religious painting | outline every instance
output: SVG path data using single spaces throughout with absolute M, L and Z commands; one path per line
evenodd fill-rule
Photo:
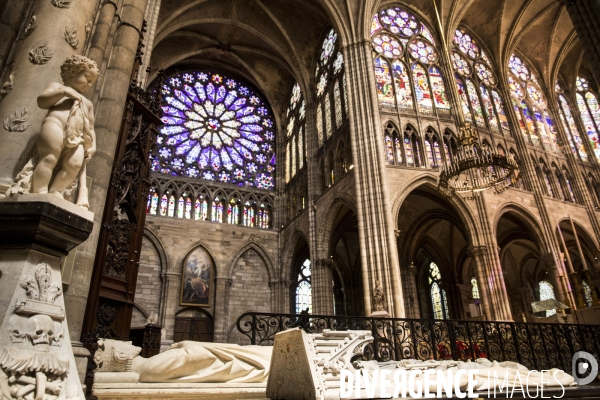
M 211 276 L 213 268 L 213 262 L 209 254 L 202 247 L 198 247 L 187 256 L 183 263 L 182 268 L 181 290 L 180 297 L 180 305 L 185 306 L 209 306 L 212 286 Z

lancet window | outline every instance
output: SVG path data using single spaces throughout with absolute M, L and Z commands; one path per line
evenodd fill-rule
M 521 133 L 524 137 L 526 143 L 537 147 L 541 147 L 548 151 L 560 152 L 557 139 L 554 123 L 547 108 L 547 100 L 535 76 L 527 65 L 517 55 L 512 54 L 508 63 L 509 71 L 508 84 L 511 95 L 511 101 L 519 120 L 519 126 Z
M 546 281 L 540 281 L 538 286 L 539 294 L 540 301 L 546 300 L 555 299 L 554 290 L 553 286 L 548 282 Z M 554 309 L 546 311 L 546 317 L 552 316 L 552 315 L 556 314 L 556 310 Z
M 383 9 L 373 17 L 371 27 L 371 39 L 373 47 L 374 69 L 380 109 L 404 111 L 408 110 L 412 111 L 416 109 L 422 114 L 436 114 L 449 115 L 450 107 L 441 70 L 438 64 L 439 55 L 436 42 L 430 30 L 412 14 L 401 8 L 395 7 Z
M 555 89 L 558 99 L 559 116 L 564 130 L 568 138 L 569 144 L 572 152 L 580 157 L 581 160 L 585 162 L 588 161 L 588 155 L 583 141 L 576 124 L 571 108 L 567 99 L 563 92 L 562 86 L 557 82 L 555 85 Z
M 297 280 L 296 292 L 296 314 L 304 313 L 308 312 L 310 315 L 312 312 L 312 296 L 311 273 L 311 261 L 307 258 L 302 265 L 299 272 Z
M 305 102 L 299 84 L 296 82 L 293 86 L 291 91 L 289 104 L 286 115 L 287 121 L 285 131 L 286 139 L 286 162 L 285 173 L 286 183 L 295 177 L 298 172 L 304 168 L 306 156 L 304 131 L 305 133 L 305 113 L 306 115 Z
M 596 158 L 600 160 L 600 141 L 599 137 L 600 127 L 600 108 L 597 97 L 591 89 L 588 79 L 582 76 L 578 76 L 576 80 L 576 100 L 580 115 L 592 150 Z
M 337 32 L 332 28 L 328 32 L 321 45 L 315 72 L 317 105 L 317 136 L 319 148 L 342 127 L 343 123 L 347 120 L 347 99 L 344 72 L 344 58 L 340 48 Z
M 428 281 L 432 305 L 433 315 L 434 319 L 448 319 L 449 317 L 448 306 L 446 292 L 442 287 L 440 270 L 436 263 L 431 262 L 429 267 L 428 276 Z
M 510 134 L 510 127 L 499 92 L 496 88 L 497 80 L 489 59 L 483 50 L 478 46 L 470 35 L 463 30 L 456 30 L 453 40 L 453 50 L 451 54 L 452 63 L 455 73 L 455 79 L 463 113 L 465 120 L 485 129 L 506 134 Z

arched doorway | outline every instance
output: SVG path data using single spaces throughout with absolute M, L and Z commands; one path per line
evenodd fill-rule
M 310 259 L 309 247 L 303 235 L 298 240 L 295 246 L 292 258 L 291 276 L 290 277 L 292 283 L 290 287 L 290 312 L 298 314 L 303 313 L 312 313 L 312 263 Z
M 362 266 L 360 256 L 360 249 L 358 233 L 358 221 L 355 213 L 346 205 L 342 205 L 338 211 L 332 225 L 334 227 L 331 232 L 329 253 L 333 262 L 332 278 L 334 311 L 335 315 L 348 316 L 361 316 L 365 315 L 363 288 Z
M 474 266 L 468 254 L 469 241 L 466 227 L 455 208 L 432 187 L 427 185 L 422 185 L 408 194 L 399 210 L 397 224 L 398 249 L 401 268 L 404 299 L 407 311 L 407 316 L 412 318 L 459 319 L 477 317 L 481 314 L 479 307 L 470 307 L 474 304 L 473 291 L 472 280 L 475 276 Z
M 500 260 L 512 314 L 517 321 L 529 320 L 531 322 L 537 317 L 543 318 L 547 316 L 544 311 L 533 315 L 532 302 L 544 300 L 551 298 L 556 298 L 556 294 L 559 289 L 551 273 L 551 268 L 554 264 L 553 257 L 548 254 L 544 254 L 540 228 L 533 218 L 522 211 L 517 209 L 507 211 L 501 215 L 497 223 L 496 236 L 498 245 L 500 249 Z
M 561 221 L 558 225 L 557 229 L 557 233 L 560 243 L 562 260 L 564 265 L 566 274 L 569 278 L 572 290 L 570 298 L 576 303 L 577 308 L 590 308 L 598 305 L 598 290 L 597 283 L 599 278 L 596 266 L 598 266 L 600 253 L 596 248 L 595 243 L 582 226 L 570 218 Z
M 203 342 L 213 342 L 213 330 L 214 326 L 212 317 L 205 309 L 187 307 L 181 310 L 175 316 L 174 334 L 173 341 L 178 342 L 188 340 Z

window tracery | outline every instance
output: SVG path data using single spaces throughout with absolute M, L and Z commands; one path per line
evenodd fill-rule
M 549 282 L 545 281 L 540 281 L 538 286 L 540 301 L 546 300 L 555 299 L 554 291 L 553 287 Z M 550 310 L 546 311 L 546 317 L 549 317 L 557 313 L 555 309 L 552 310 Z
M 549 151 L 560 152 L 553 121 L 547 109 L 547 103 L 546 98 L 535 77 L 526 64 L 517 55 L 512 54 L 508 63 L 509 71 L 508 83 L 511 94 L 511 100 L 520 121 L 519 123 L 521 132 L 525 139 L 526 143 L 536 147 L 541 147 Z M 524 120 L 524 124 L 520 123 Z
M 437 64 L 439 56 L 435 41 L 429 29 L 412 14 L 398 7 L 393 7 L 382 10 L 373 17 L 371 28 L 374 64 L 377 91 L 380 107 L 384 109 L 397 110 L 413 110 L 417 108 L 420 113 L 427 114 L 440 113 L 448 115 L 450 108 L 441 71 Z
M 555 86 L 556 93 L 558 96 L 558 101 L 559 117 L 568 139 L 571 150 L 574 154 L 578 155 L 583 162 L 588 161 L 587 151 L 582 140 L 574 119 L 568 102 L 563 93 L 562 86 L 557 82 Z
M 435 262 L 431 262 L 429 266 L 428 275 L 428 282 L 430 290 L 430 296 L 432 304 L 433 314 L 433 319 L 448 319 L 449 317 L 448 307 L 446 293 L 441 284 L 441 274 L 439 268 Z
M 304 313 L 308 312 L 310 315 L 312 312 L 312 300 L 311 269 L 311 261 L 307 258 L 302 265 L 300 271 L 298 275 L 298 281 L 296 289 L 296 314 Z
M 243 83 L 226 76 L 204 72 L 188 72 L 175 75 L 166 80 L 162 88 L 163 94 L 163 125 L 157 138 L 158 150 L 152 160 L 152 171 L 170 175 L 188 177 L 234 184 L 242 186 L 273 190 L 275 182 L 274 176 L 276 163 L 275 152 L 275 128 L 271 110 L 260 96 Z
M 482 49 L 478 46 L 470 35 L 463 30 L 455 30 L 453 41 L 453 50 L 451 54 L 451 58 L 454 69 L 456 71 L 455 78 L 463 112 L 466 121 L 474 123 L 479 127 L 502 133 L 509 133 L 510 129 L 500 95 L 496 88 L 497 81 L 488 57 Z
M 598 103 L 597 96 L 591 91 L 588 79 L 579 75 L 576 80 L 576 100 L 582 121 L 586 131 L 591 148 L 597 159 L 600 159 L 600 141 L 599 137 L 600 127 L 600 107 Z

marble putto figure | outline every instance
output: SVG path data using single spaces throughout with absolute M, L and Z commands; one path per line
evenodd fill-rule
M 28 193 L 48 193 L 63 198 L 71 198 L 79 185 L 79 190 L 76 204 L 89 209 L 88 192 L 86 185 L 86 164 L 96 152 L 96 140 L 94 128 L 94 114 L 92 102 L 83 96 L 98 77 L 99 71 L 95 62 L 83 56 L 77 55 L 67 58 L 61 66 L 61 76 L 64 84 L 52 81 L 37 98 L 38 107 L 50 110 L 44 120 L 38 137 L 34 155 L 25 166 L 15 179 L 15 183 L 7 191 L 7 196 Z

